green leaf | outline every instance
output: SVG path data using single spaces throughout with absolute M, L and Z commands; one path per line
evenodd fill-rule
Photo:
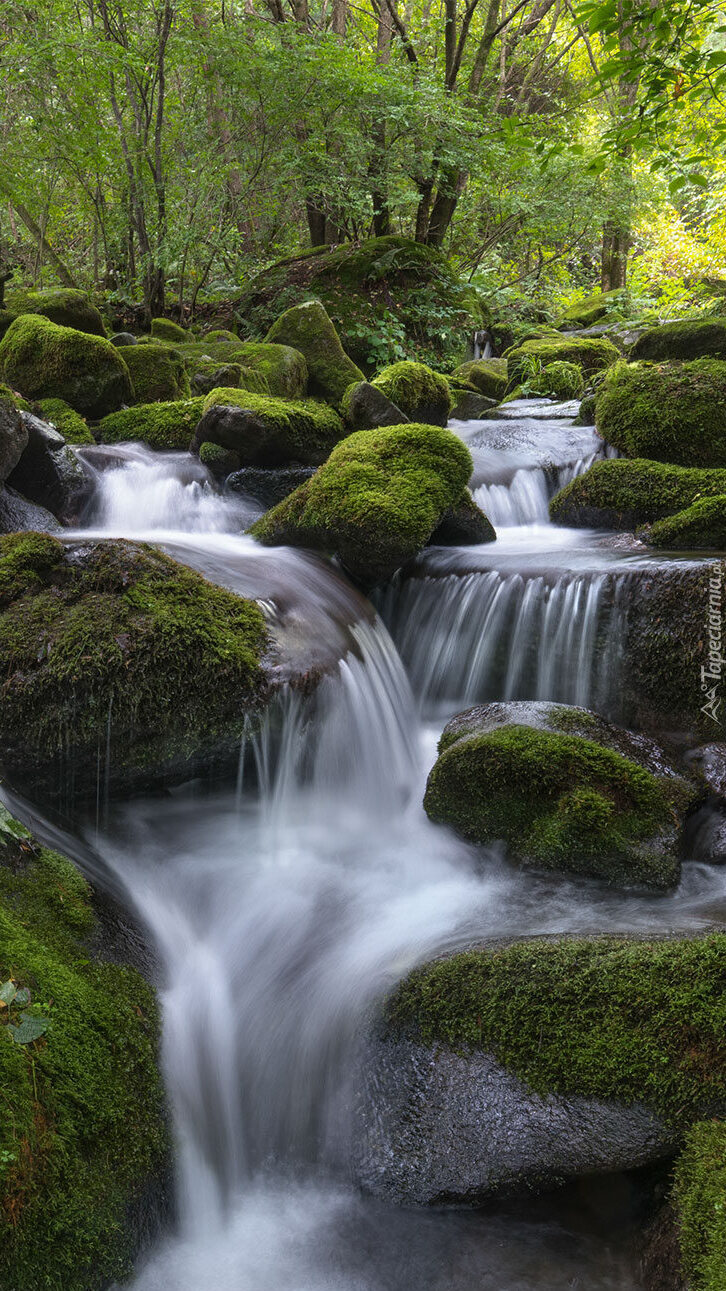
M 14 1000 L 17 994 L 17 989 L 13 981 L 10 979 L 0 985 L 0 1003 L 9 1006 Z
M 31 1000 L 31 991 L 26 987 L 22 987 L 17 990 L 15 997 L 14 1002 L 17 1007 L 24 1007 L 30 1004 Z
M 22 1045 L 27 1045 L 39 1039 L 47 1030 L 49 1023 L 48 1019 L 38 1017 L 25 1012 L 21 1017 L 21 1023 L 17 1025 L 9 1025 L 9 1030 L 15 1042 Z

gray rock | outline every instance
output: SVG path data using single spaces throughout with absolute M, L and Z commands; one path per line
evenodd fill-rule
M 24 425 L 19 411 L 10 403 L 0 399 L 0 483 L 9 476 L 19 461 L 22 454 L 27 446 L 28 438 L 28 432 Z
M 200 371 L 193 374 L 191 378 L 191 384 L 194 391 L 199 394 L 207 394 L 218 387 L 229 388 L 238 388 L 242 369 L 240 364 L 230 364 L 218 367 L 212 374 Z
M 495 541 L 496 533 L 490 521 L 474 500 L 467 488 L 456 506 L 449 508 L 444 514 L 440 523 L 429 540 L 430 545 L 454 546 L 475 545 Z
M 138 344 L 138 339 L 135 335 L 128 332 L 119 332 L 110 337 L 111 344 L 117 347 L 122 347 L 134 345 Z
M 62 527 L 50 511 L 29 501 L 9 487 L 0 488 L 0 533 L 11 533 L 29 530 L 51 533 L 60 532 Z
M 382 391 L 368 381 L 361 381 L 352 386 L 345 394 L 344 403 L 345 419 L 352 431 L 405 424 L 410 420 Z
M 498 400 L 473 391 L 458 390 L 454 389 L 452 393 L 455 400 L 454 406 L 450 414 L 451 419 L 464 421 L 481 419 L 485 413 L 498 405 Z
M 50 511 L 58 519 L 67 524 L 77 522 L 92 491 L 92 476 L 55 427 L 24 411 L 21 416 L 28 437 L 26 446 L 17 465 L 8 478 L 8 484 L 30 501 Z
M 484 417 L 500 420 L 518 420 L 530 418 L 540 421 L 545 420 L 571 420 L 577 416 L 579 409 L 579 400 L 574 400 L 558 403 L 541 397 L 529 397 L 514 400 L 499 405 Z
M 688 755 L 687 760 L 698 772 L 703 779 L 709 791 L 714 797 L 726 800 L 726 743 L 712 742 L 691 751 Z
M 352 1151 L 352 1168 L 357 1181 L 366 1190 L 392 1205 L 479 1205 L 485 1201 L 554 1186 L 567 1179 L 640 1167 L 662 1160 L 672 1152 L 677 1141 L 659 1117 L 643 1103 L 632 1106 L 580 1096 L 537 1095 L 485 1053 L 457 1053 L 436 1045 L 427 1046 L 410 1038 L 376 1034 L 365 1057 Z
M 255 499 L 269 509 L 288 496 L 300 485 L 304 483 L 315 473 L 315 469 L 306 467 L 277 469 L 267 469 L 247 467 L 227 476 L 225 488 L 233 493 L 244 494 Z

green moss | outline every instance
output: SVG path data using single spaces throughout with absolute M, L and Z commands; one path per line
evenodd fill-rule
M 463 731 L 457 738 L 442 741 L 440 755 L 429 776 L 424 802 L 426 812 L 434 822 L 450 824 L 467 839 L 482 844 L 504 839 L 510 859 L 545 869 L 585 874 L 620 883 L 639 883 L 656 887 L 673 886 L 679 873 L 675 847 L 676 806 L 683 806 L 683 783 L 657 777 L 625 756 L 590 739 L 514 724 L 481 733 Z
M 100 417 L 132 399 L 132 389 L 128 369 L 119 351 L 106 339 L 57 325 L 42 316 L 23 315 L 13 323 L 0 343 L 0 375 L 14 388 L 29 399 L 61 398 L 83 416 Z
M 54 425 L 68 443 L 74 444 L 95 443 L 94 439 L 85 419 L 61 399 L 45 399 L 38 402 L 39 413 L 42 419 Z
M 8 1009 L 0 1015 L 0 1282 L 14 1291 L 36 1291 L 40 1286 L 67 1291 L 95 1291 L 128 1273 L 133 1233 L 127 1214 L 151 1180 L 162 1172 L 168 1146 L 157 1060 L 159 1022 L 153 993 L 134 970 L 92 961 L 88 942 L 96 927 L 87 885 L 67 858 L 41 847 L 0 807 L 0 982 L 10 978 L 33 995 L 30 1009 L 50 1020 L 45 1036 L 29 1045 L 16 1044 L 7 1028 Z
M 550 517 L 556 524 L 630 530 L 639 525 L 659 520 L 684 510 L 703 496 L 719 496 L 726 493 L 726 469 L 709 470 L 674 466 L 643 459 L 609 459 L 595 462 L 585 474 L 573 480 L 553 498 L 550 504 Z
M 293 544 L 338 554 L 348 570 L 361 581 L 372 584 L 384 580 L 425 545 L 447 509 L 459 499 L 472 470 L 471 455 L 460 439 L 445 429 L 415 424 L 357 432 L 343 440 L 313 477 L 265 515 L 252 528 L 253 535 L 267 545 Z
M 609 373 L 597 399 L 596 420 L 599 433 L 623 454 L 688 466 L 726 466 L 726 363 L 713 359 L 701 359 L 689 363 L 631 364 L 620 363 Z
M 234 352 L 243 366 L 256 372 L 262 377 L 272 395 L 293 399 L 304 397 L 308 386 L 308 370 L 306 360 L 300 351 L 288 345 L 271 344 L 247 342 L 241 345 L 237 340 Z
M 459 366 L 453 374 L 454 378 L 460 380 L 472 386 L 480 393 L 486 396 L 500 401 L 504 398 L 508 384 L 507 367 L 507 360 L 503 358 L 493 358 L 472 361 Z
M 560 360 L 545 365 L 541 374 L 541 392 L 551 399 L 566 400 L 578 399 L 583 392 L 584 382 L 581 368 L 575 363 Z
M 186 451 L 192 441 L 196 427 L 202 415 L 204 400 L 202 396 L 184 400 L 140 405 L 109 415 L 102 420 L 98 428 L 98 440 L 103 443 L 142 442 L 153 448 Z
M 420 363 L 403 361 L 384 368 L 374 379 L 371 384 L 381 391 L 410 421 L 440 426 L 446 425 L 453 403 L 450 386 L 446 378 Z
M 386 1015 L 391 1028 L 415 1031 L 428 1043 L 486 1050 L 540 1094 L 554 1093 L 649 1104 L 672 1125 L 681 1126 L 726 1100 L 726 996 L 722 990 L 726 959 L 726 935 L 717 933 L 699 939 L 650 941 L 611 937 L 599 939 L 527 940 L 494 951 L 472 951 L 430 964 L 412 974 L 389 998 Z
M 694 1124 L 688 1133 L 683 1151 L 676 1164 L 673 1193 L 683 1271 L 689 1291 L 722 1291 L 726 1274 L 726 1121 L 709 1120 Z
M 205 441 L 200 445 L 199 454 L 200 461 L 215 475 L 224 477 L 240 469 L 241 461 L 238 454 L 215 443 Z
M 562 316 L 559 326 L 566 325 L 587 328 L 595 325 L 600 322 L 620 319 L 624 316 L 618 307 L 626 304 L 627 296 L 620 288 L 606 292 L 595 293 L 569 307 Z
M 78 290 L 65 288 L 42 291 L 16 291 L 9 293 L 8 306 L 17 314 L 34 314 L 43 316 L 60 326 L 66 327 L 105 338 L 106 330 L 100 312 L 91 302 L 87 294 Z
M 363 380 L 363 373 L 345 353 L 331 319 L 319 301 L 307 301 L 288 310 L 273 324 L 265 339 L 267 343 L 283 344 L 298 350 L 305 358 L 308 371 L 308 387 L 311 394 L 317 395 L 336 406 L 340 404 L 347 388 L 353 382 Z
M 100 542 L 77 551 L 40 534 L 0 537 L 3 607 L 0 617 L 0 665 L 4 679 L 3 704 L 0 713 L 0 745 L 7 774 L 27 776 L 28 791 L 66 758 L 73 766 L 79 788 L 95 794 L 98 747 L 104 747 L 111 716 L 113 758 L 108 775 L 127 778 L 144 768 L 160 773 L 177 756 L 183 758 L 236 739 L 244 728 L 245 716 L 262 704 L 266 683 L 260 660 L 268 640 L 260 607 L 210 583 L 153 548 L 117 541 Z
M 533 360 L 537 361 L 543 368 L 553 363 L 562 361 L 576 364 L 586 376 L 610 366 L 618 361 L 620 354 L 616 347 L 608 340 L 599 338 L 567 337 L 560 334 L 527 340 L 517 347 L 507 351 L 509 389 L 526 381 Z
M 215 389 L 206 398 L 203 406 L 205 414 L 217 406 L 239 408 L 251 414 L 249 418 L 228 419 L 205 417 L 198 429 L 199 441 L 207 440 L 238 453 L 243 463 L 271 466 L 297 461 L 306 464 L 318 464 L 324 461 L 333 447 L 344 434 L 343 422 L 334 409 L 322 402 L 314 400 L 287 401 L 236 389 Z
M 146 404 L 158 401 L 171 401 L 190 398 L 191 390 L 183 356 L 176 350 L 156 345 L 140 346 L 118 347 L 118 353 L 122 356 L 130 371 L 136 403 Z
M 668 323 L 648 330 L 641 335 L 631 350 L 630 357 L 632 361 L 649 360 L 659 361 L 668 360 L 688 360 L 706 357 L 726 359 L 726 324 L 714 319 L 686 319 Z
M 712 497 L 699 499 L 686 509 L 654 524 L 652 528 L 640 535 L 651 545 L 674 550 L 726 550 L 726 493 Z
M 221 341 L 227 341 L 235 343 L 239 343 L 239 337 L 233 331 L 222 329 L 217 329 L 206 333 L 203 337 L 203 343 L 215 343 Z
M 151 336 L 155 339 L 160 339 L 174 343 L 185 342 L 189 337 L 188 332 L 182 327 L 169 319 L 163 318 L 153 318 L 151 324 Z
M 18 315 L 13 311 L 6 309 L 0 309 L 0 339 L 1 339 L 10 326 L 15 320 Z

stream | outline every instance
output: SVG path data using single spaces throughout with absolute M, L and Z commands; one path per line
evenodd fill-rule
M 201 466 L 184 454 L 159 454 L 138 445 L 78 450 L 97 474 L 94 508 L 82 535 L 127 536 L 157 543 L 216 582 L 263 601 L 265 610 L 344 657 L 310 699 L 283 695 L 263 729 L 242 746 L 236 782 L 215 790 L 191 783 L 161 798 L 108 805 L 100 780 L 98 816 L 86 833 L 100 866 L 96 879 L 123 893 L 149 931 L 162 965 L 163 1060 L 177 1143 L 176 1229 L 140 1260 L 132 1291 L 629 1291 L 639 1288 L 635 1242 L 637 1211 L 628 1179 L 599 1180 L 520 1204 L 473 1212 L 394 1210 L 361 1195 L 349 1177 L 348 1151 L 354 1118 L 357 1047 L 376 1001 L 412 967 L 438 953 L 489 938 L 545 933 L 700 929 L 724 916 L 726 869 L 688 862 L 678 892 L 664 896 L 629 895 L 592 882 L 520 872 L 428 822 L 420 802 L 442 725 L 454 713 L 483 698 L 545 698 L 590 705 L 617 716 L 619 624 L 630 572 L 648 556 L 625 553 L 597 532 L 558 529 L 548 523 L 547 500 L 602 450 L 595 434 L 543 401 L 483 422 L 452 423 L 474 456 L 473 492 L 498 529 L 498 542 L 480 547 L 430 548 L 375 599 L 375 617 L 331 565 L 293 549 L 262 549 L 242 532 L 261 509 L 249 498 L 220 495 Z

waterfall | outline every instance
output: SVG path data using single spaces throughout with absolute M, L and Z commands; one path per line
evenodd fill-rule
M 536 524 L 547 524 L 549 517 L 549 503 L 552 497 L 570 481 L 588 469 L 596 458 L 592 455 L 586 458 L 581 458 L 572 464 L 559 467 L 533 467 L 516 470 L 509 482 L 484 484 L 475 487 L 473 495 L 477 504 L 496 528 L 511 527 Z

